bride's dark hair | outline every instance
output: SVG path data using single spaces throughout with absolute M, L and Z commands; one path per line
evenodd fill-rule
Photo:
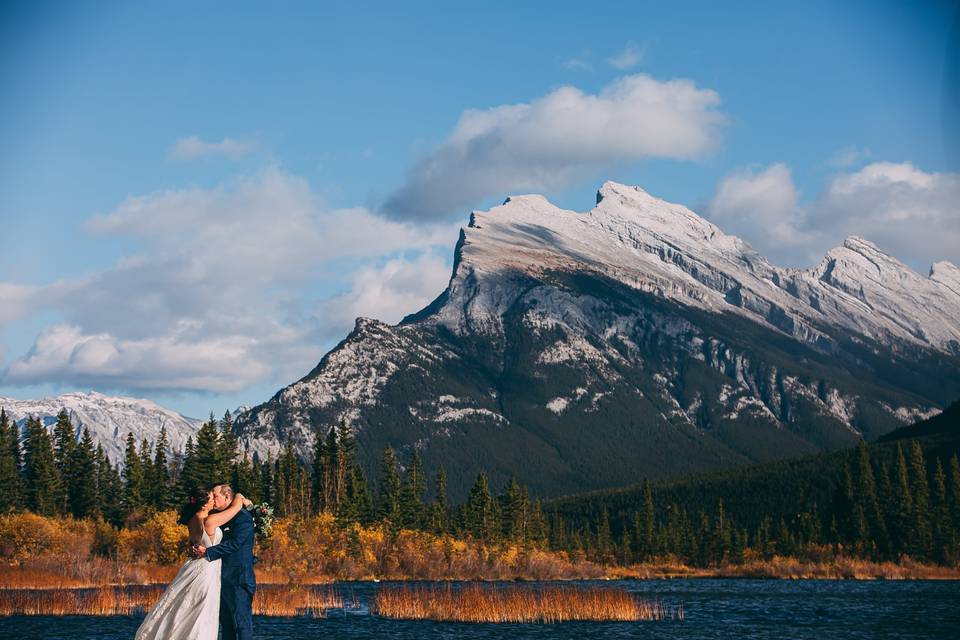
M 209 501 L 211 490 L 207 487 L 196 487 L 180 509 L 179 524 L 186 525 L 193 517 Z

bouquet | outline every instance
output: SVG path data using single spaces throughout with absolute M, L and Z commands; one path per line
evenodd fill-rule
M 270 538 L 274 519 L 274 510 L 272 506 L 265 502 L 252 505 L 249 510 L 253 518 L 255 534 L 258 542 L 263 542 Z

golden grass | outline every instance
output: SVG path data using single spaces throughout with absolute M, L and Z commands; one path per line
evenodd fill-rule
M 620 589 L 598 588 L 577 588 L 566 586 L 516 586 L 502 587 L 472 584 L 455 589 L 448 583 L 442 586 L 413 586 L 383 587 L 378 590 L 371 611 L 377 615 L 397 619 L 412 619 L 476 623 L 556 623 L 570 621 L 626 621 L 683 619 L 682 606 L 669 611 L 661 602 L 646 600 Z
M 26 560 L 19 565 L 0 564 L 0 589 L 63 589 L 108 586 L 167 584 L 173 579 L 179 567 L 170 565 L 137 564 L 95 557 L 85 558 L 76 558 L 64 555 L 53 557 Z
M 61 616 L 66 615 L 85 615 L 100 616 L 141 614 L 151 610 L 165 588 L 162 584 L 142 586 L 102 587 L 83 589 L 58 588 L 54 589 L 0 589 L 0 616 L 23 615 Z M 266 585 L 259 587 L 253 601 L 253 615 L 279 617 L 302 616 L 323 617 L 326 609 L 343 607 L 343 602 L 338 592 L 329 588 L 305 587 L 287 587 L 275 585 Z

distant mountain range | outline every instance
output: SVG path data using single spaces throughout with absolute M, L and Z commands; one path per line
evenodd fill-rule
M 94 442 L 102 445 L 106 454 L 115 462 L 122 460 L 127 434 L 132 432 L 139 443 L 145 438 L 152 443 L 158 439 L 162 427 L 166 427 L 170 453 L 183 450 L 189 437 L 199 429 L 203 421 L 183 416 L 148 400 L 122 397 L 113 397 L 94 392 L 81 393 L 69 393 L 37 400 L 18 400 L 0 397 L 0 405 L 11 419 L 22 428 L 28 417 L 38 418 L 51 430 L 61 410 L 67 410 L 79 438 L 85 428 L 89 429 Z
M 363 463 L 373 476 L 383 448 L 391 444 L 405 458 L 418 449 L 429 470 L 445 464 L 452 499 L 462 499 L 479 470 L 487 471 L 495 487 L 513 475 L 539 495 L 557 495 L 691 472 L 847 447 L 861 437 L 871 440 L 906 423 L 932 416 L 960 395 L 960 268 L 938 261 L 925 278 L 863 239 L 851 236 L 812 269 L 782 269 L 771 264 L 748 245 L 684 207 L 655 198 L 639 188 L 608 182 L 599 190 L 595 209 L 582 213 L 559 209 L 540 196 L 516 196 L 487 212 L 473 214 L 458 243 L 450 284 L 433 303 L 394 326 L 366 318 L 308 374 L 264 403 L 239 414 L 235 428 L 248 449 L 267 455 L 289 440 L 305 458 L 310 455 L 314 430 L 349 424 L 360 443 Z

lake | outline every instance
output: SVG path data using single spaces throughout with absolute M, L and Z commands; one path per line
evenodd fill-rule
M 462 624 L 387 620 L 371 616 L 366 609 L 378 585 L 370 583 L 344 583 L 338 586 L 346 601 L 356 602 L 356 608 L 331 611 L 326 619 L 294 618 L 255 618 L 255 635 L 258 640 L 307 638 L 326 639 L 388 638 L 394 640 L 518 638 L 554 638 L 571 640 L 629 638 L 779 638 L 824 640 L 838 638 L 954 638 L 960 628 L 960 581 L 802 581 L 685 579 L 671 580 L 586 582 L 577 584 L 618 587 L 659 599 L 671 607 L 683 603 L 685 622 L 567 623 L 554 625 L 486 624 Z M 20 617 L 0 618 L 0 634 L 4 638 L 56 640 L 111 639 L 131 639 L 143 616 L 116 617 Z

